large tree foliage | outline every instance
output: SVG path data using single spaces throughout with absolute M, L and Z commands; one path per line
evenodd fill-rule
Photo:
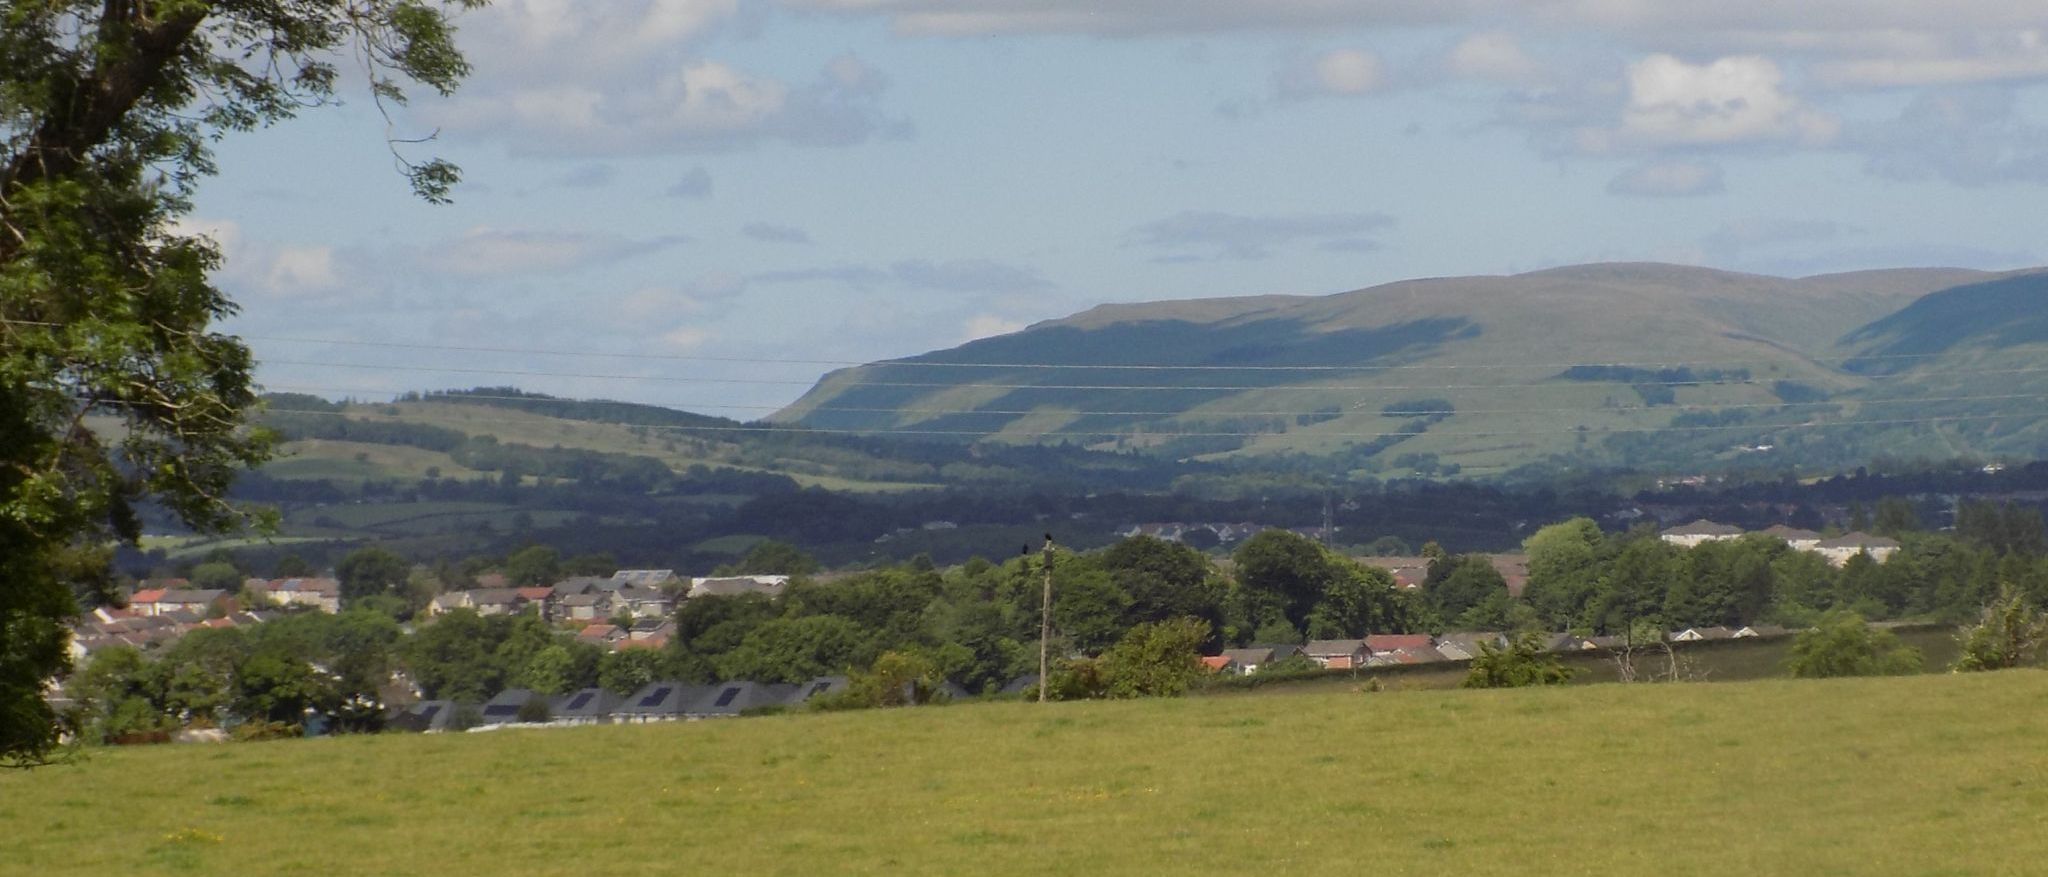
M 255 401 L 250 352 L 238 339 L 209 330 L 235 307 L 206 277 L 222 260 L 214 242 L 178 228 L 197 181 L 215 170 L 210 146 L 219 136 L 272 123 L 333 98 L 339 58 L 355 59 L 378 102 L 402 102 L 408 82 L 447 93 L 466 72 L 445 9 L 481 5 L 476 0 L 94 0 L 38 0 L 0 5 L 0 763 L 35 763 L 59 737 L 55 717 L 43 698 L 44 681 L 68 669 L 63 621 L 77 612 L 79 599 L 107 598 L 105 546 L 139 536 L 137 503 L 153 501 L 196 529 L 221 531 L 245 521 L 222 497 L 235 471 L 267 458 L 269 440 L 241 426 Z M 400 162 L 420 195 L 441 201 L 456 178 L 452 165 Z M 95 429 L 94 415 L 117 419 L 118 429 Z

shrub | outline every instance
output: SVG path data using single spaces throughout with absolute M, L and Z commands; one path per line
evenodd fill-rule
M 1489 643 L 1481 643 L 1481 654 L 1471 660 L 1469 672 L 1460 686 L 1466 688 L 1506 688 L 1561 684 L 1568 682 L 1579 671 L 1565 666 L 1556 656 L 1546 652 L 1539 637 L 1529 632 L 1514 637 L 1504 649 Z
M 1960 634 L 1962 653 L 1952 666 L 1954 671 L 1983 671 L 2014 668 L 2038 662 L 2042 655 L 2044 643 L 2048 643 L 2048 615 L 2036 612 L 2022 595 L 2007 585 L 2002 587 L 1999 599 L 1983 610 L 1979 623 L 1966 628 Z
M 1824 615 L 1817 628 L 1798 634 L 1786 664 L 1789 674 L 1797 678 L 1828 678 L 1853 676 L 1902 675 L 1920 672 L 1924 659 L 1918 650 L 1900 643 L 1891 632 L 1871 628 L 1862 616 L 1852 611 L 1838 610 Z

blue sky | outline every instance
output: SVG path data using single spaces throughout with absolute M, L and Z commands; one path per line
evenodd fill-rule
M 831 363 L 915 354 L 1110 302 L 1267 293 L 1324 294 L 1417 276 L 1504 273 L 1597 260 L 1658 260 L 1789 275 L 1914 264 L 2009 268 L 2047 263 L 2040 208 L 2048 166 L 2048 2 L 1497 0 L 503 0 L 460 21 L 476 73 L 453 99 L 421 95 L 395 118 L 395 136 L 441 132 L 428 148 L 466 170 L 453 206 L 419 204 L 393 171 L 383 119 L 364 97 L 221 145 L 222 175 L 205 186 L 190 224 L 216 233 L 230 259 L 219 280 L 244 306 L 228 327 L 252 339 L 266 384 L 336 396 L 504 383 L 572 396 L 632 399 L 751 419 L 793 399 Z

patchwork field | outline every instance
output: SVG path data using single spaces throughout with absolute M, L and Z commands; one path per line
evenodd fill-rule
M 2048 860 L 2048 672 L 1814 682 L 1764 681 L 1715 685 L 1591 686 L 1552 690 L 1274 693 L 1269 696 L 1045 705 L 1010 703 L 672 725 L 415 737 L 389 736 L 99 751 L 80 764 L 0 776 L 0 869 L 12 874 L 1091 874 L 1847 874 L 2027 874 Z

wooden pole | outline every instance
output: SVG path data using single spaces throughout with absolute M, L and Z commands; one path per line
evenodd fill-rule
M 1043 577 L 1043 591 L 1040 646 L 1039 651 L 1039 669 L 1038 702 L 1043 703 L 1048 702 L 1049 670 L 1049 640 L 1051 628 L 1052 586 L 1052 568 L 1054 553 L 1054 545 L 1051 534 L 1047 533 L 1042 557 Z

